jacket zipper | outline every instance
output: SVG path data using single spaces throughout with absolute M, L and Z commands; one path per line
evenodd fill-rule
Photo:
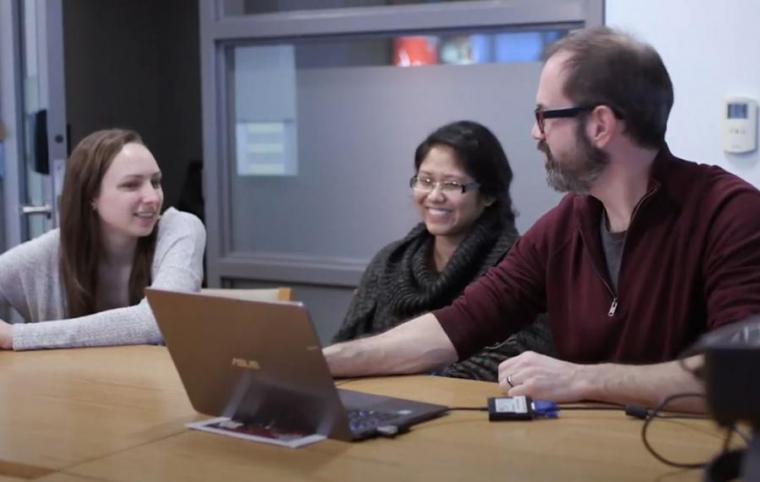
M 615 314 L 617 309 L 618 304 L 617 297 L 614 297 L 608 311 L 608 317 L 614 317 Z
M 607 314 L 611 318 L 615 316 L 618 306 L 618 297 L 614 290 L 611 287 L 604 276 L 603 277 L 593 262 L 592 264 L 595 271 L 603 282 L 612 297 L 612 301 Z M 629 223 L 628 230 L 629 231 L 635 217 L 640 207 L 658 190 L 659 186 L 658 185 L 644 195 L 635 208 L 631 216 L 631 222 Z M 624 254 L 625 254 L 625 245 L 621 257 L 621 267 Z
M 618 305 L 618 299 L 617 295 L 610 285 L 607 280 L 600 272 L 594 262 L 591 262 L 592 266 L 595 272 L 609 292 L 612 298 L 612 301 L 607 314 L 610 318 L 614 317 L 616 313 Z
M 650 191 L 645 194 L 638 203 L 631 214 L 631 221 L 628 225 L 628 232 L 630 233 L 633 222 L 642 205 L 659 189 L 659 184 L 657 184 Z M 617 295 L 612 289 L 603 276 L 602 280 L 612 296 L 612 302 L 608 311 L 607 309 L 607 316 L 611 318 L 614 317 L 617 312 L 617 307 L 618 303 L 617 299 Z M 625 256 L 625 245 L 623 245 L 623 251 L 620 255 L 620 265 L 623 266 L 623 256 Z M 600 270 L 596 270 L 598 276 Z M 619 278 L 617 282 L 621 282 Z

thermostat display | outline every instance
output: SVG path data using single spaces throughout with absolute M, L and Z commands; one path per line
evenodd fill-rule
M 722 139 L 724 151 L 730 153 L 745 153 L 753 151 L 757 148 L 758 124 L 758 117 L 757 104 L 754 100 L 747 98 L 737 98 L 726 98 L 722 119 Z
M 727 106 L 727 117 L 730 119 L 746 119 L 748 116 L 747 112 L 748 110 L 748 103 L 729 103 Z

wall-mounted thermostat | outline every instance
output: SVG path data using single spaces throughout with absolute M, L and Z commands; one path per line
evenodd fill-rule
M 745 153 L 753 151 L 757 148 L 758 126 L 758 109 L 757 102 L 749 98 L 733 97 L 725 99 L 724 103 L 722 119 L 722 135 L 723 151 L 730 153 Z

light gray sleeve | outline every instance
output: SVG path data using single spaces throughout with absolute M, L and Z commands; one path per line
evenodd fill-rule
M 18 325 L 14 325 L 13 344 L 15 350 L 157 343 L 162 342 L 162 337 L 146 299 L 144 298 L 137 305 L 105 311 L 72 319 Z M 200 291 L 203 274 L 203 256 L 206 239 L 205 228 L 196 216 L 170 209 L 161 220 L 152 269 L 153 279 L 151 287 L 176 291 Z
M 57 229 L 46 233 L 39 237 L 17 246 L 0 255 L 0 306 L 4 315 L 9 307 L 16 311 L 28 322 L 38 321 L 50 315 L 54 316 L 60 313 L 60 293 L 54 289 L 58 286 L 58 249 L 59 239 Z
M 0 307 L 3 307 L 3 314 L 7 308 L 12 308 L 18 311 L 28 311 L 23 309 L 23 295 L 22 284 L 20 278 L 26 256 L 26 250 L 21 245 L 0 255 Z

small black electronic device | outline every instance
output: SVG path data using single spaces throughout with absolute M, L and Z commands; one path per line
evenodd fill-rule
M 707 401 L 712 416 L 720 425 L 729 426 L 742 420 L 760 426 L 760 353 L 760 315 L 755 315 L 746 319 L 711 332 L 703 336 L 692 351 L 704 353 L 704 366 L 698 374 L 705 381 Z
M 755 433 L 746 450 L 725 452 L 708 465 L 705 472 L 705 480 L 711 481 L 733 480 L 738 477 L 751 482 L 760 482 L 760 315 L 753 315 L 741 321 L 719 329 L 704 335 L 691 352 L 704 354 L 704 366 L 697 374 L 705 381 L 707 404 L 712 417 L 721 425 L 731 427 L 738 422 L 750 423 Z
M 526 420 L 532 420 L 535 416 L 532 398 L 525 396 L 517 396 L 513 397 L 492 397 L 488 398 L 488 403 L 489 421 Z

